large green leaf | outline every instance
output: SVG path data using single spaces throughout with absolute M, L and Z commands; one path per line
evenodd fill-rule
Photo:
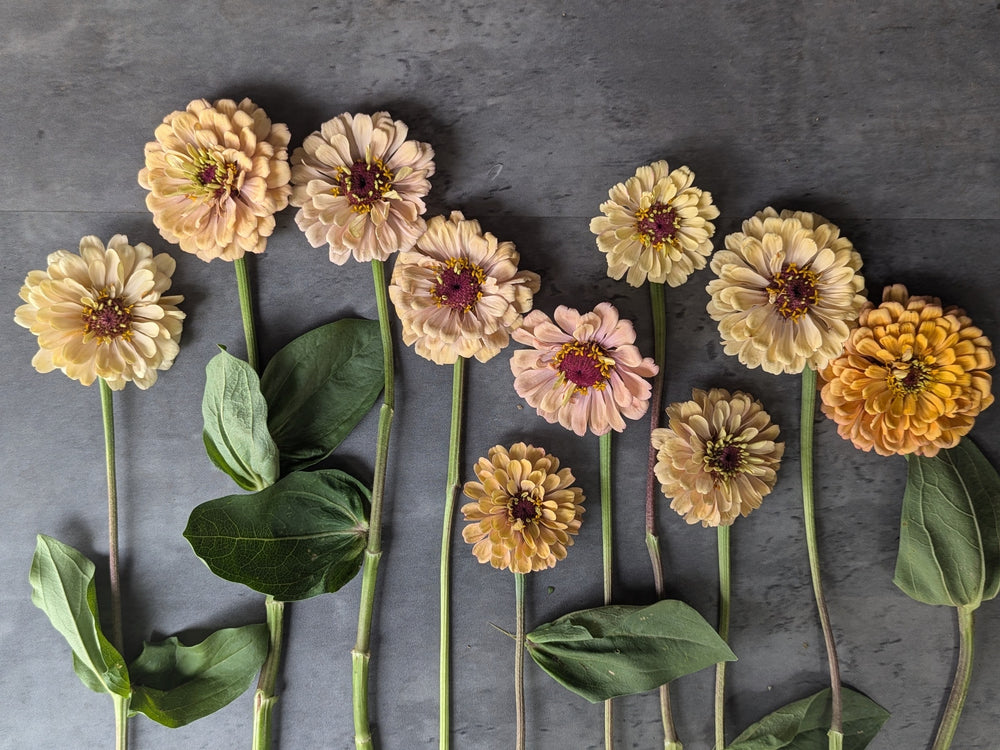
M 216 575 L 283 600 L 297 600 L 335 591 L 358 573 L 367 539 L 367 488 L 359 481 L 338 469 L 312 472 L 295 472 L 258 493 L 222 497 L 199 505 L 192 511 L 184 534 L 197 554 Z
M 279 475 L 279 462 L 278 449 L 267 428 L 267 405 L 261 393 L 259 380 L 253 369 L 246 363 L 223 350 L 210 360 L 206 368 L 206 384 L 202 404 L 204 426 L 203 437 L 207 453 L 215 465 L 230 475 L 241 488 L 252 491 L 262 489 L 274 483 Z
M 168 727 L 179 727 L 215 712 L 245 692 L 261 668 L 268 651 L 268 630 L 266 624 L 255 624 L 242 627 L 219 630 L 195 646 L 184 646 L 173 636 L 158 644 L 145 644 L 142 652 L 129 668 L 135 688 L 131 704 L 131 714 L 142 713 L 151 719 Z
M 617 696 L 643 692 L 721 661 L 736 660 L 734 654 L 711 626 L 692 608 L 680 601 L 662 600 L 648 607 L 613 605 L 570 613 L 527 634 L 527 649 L 534 661 L 559 683 L 593 703 Z
M 805 699 L 789 704 L 765 717 L 740 734 L 726 750 L 828 750 L 828 734 L 831 718 L 831 690 L 827 688 Z M 843 750 L 863 750 L 872 740 L 889 717 L 889 712 L 862 694 L 847 688 L 842 688 L 842 708 Z
M 965 437 L 955 448 L 940 451 L 935 457 L 908 456 L 908 477 L 903 502 L 899 548 L 894 583 L 910 597 L 929 604 L 976 607 L 983 601 L 994 598 L 1000 590 L 1000 475 L 971 441 Z
M 32 602 L 45 612 L 53 626 L 65 639 L 72 650 L 74 669 L 86 686 L 95 691 L 127 697 L 131 691 L 129 676 L 124 659 L 105 637 L 100 628 L 94 579 L 95 565 L 77 550 L 51 537 L 38 535 L 29 577 L 32 588 Z
M 307 467 L 325 458 L 337 447 L 371 408 L 383 387 L 384 373 L 378 322 L 360 319 L 344 319 L 311 330 L 289 343 L 270 360 L 261 378 L 261 388 L 268 405 L 268 427 L 280 450 L 282 474 Z

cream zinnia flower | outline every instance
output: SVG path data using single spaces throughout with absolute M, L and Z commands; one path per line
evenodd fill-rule
M 989 370 L 995 363 L 989 340 L 958 307 L 943 308 L 938 298 L 910 296 L 903 285 L 893 285 L 884 289 L 882 305 L 866 305 L 842 355 L 819 374 L 824 382 L 821 393 L 823 412 L 838 424 L 838 433 L 863 451 L 875 450 L 879 455 L 908 454 L 935 456 L 941 448 L 952 448 L 971 430 L 976 416 L 993 402 Z
M 428 179 L 434 174 L 433 150 L 429 144 L 407 139 L 408 127 L 401 121 L 394 121 L 386 111 L 374 115 L 345 113 L 323 124 L 320 131 L 312 133 L 292 155 L 292 205 L 301 207 L 295 219 L 313 248 L 329 244 L 330 261 L 342 266 L 352 255 L 357 261 L 385 260 L 393 253 L 411 249 L 425 229 L 423 196 L 431 189 Z
M 176 306 L 183 296 L 163 296 L 170 286 L 176 262 L 165 253 L 154 256 L 150 246 L 140 243 L 132 247 L 124 235 L 115 235 L 106 248 L 98 238 L 91 236 L 81 239 L 79 256 L 62 249 L 48 256 L 48 269 L 31 271 L 20 291 L 20 298 L 26 303 L 16 308 L 15 321 L 35 334 L 40 348 L 32 360 L 33 366 L 42 373 L 58 369 L 86 386 L 100 376 L 114 390 L 121 390 L 129 380 L 144 390 L 156 382 L 158 370 L 169 369 L 178 352 L 184 314 Z
M 473 553 L 481 563 L 488 563 L 499 569 L 509 569 L 515 573 L 526 573 L 551 567 L 564 558 L 580 527 L 584 498 L 582 491 L 573 485 L 574 478 L 570 468 L 559 469 L 559 460 L 542 449 L 518 442 L 508 450 L 499 444 L 490 450 L 488 458 L 480 458 L 474 469 L 479 481 L 465 483 L 464 494 L 476 502 L 462 506 L 463 517 L 471 523 L 463 529 L 463 539 L 473 545 Z
M 711 194 L 693 186 L 694 174 L 686 165 L 670 172 L 667 161 L 657 161 L 650 165 L 640 167 L 634 176 L 610 189 L 609 199 L 600 206 L 603 216 L 593 218 L 589 227 L 596 236 L 599 250 L 607 256 L 609 276 L 617 280 L 627 273 L 627 284 L 637 287 L 647 280 L 675 287 L 683 283 L 694 270 L 703 268 L 712 250 L 711 238 L 716 230 L 711 220 L 718 217 L 720 211 L 713 205 Z
M 515 340 L 534 348 L 515 352 L 511 361 L 515 390 L 550 423 L 557 422 L 581 436 L 589 431 L 600 436 L 611 430 L 624 431 L 624 418 L 637 419 L 646 412 L 651 393 L 650 383 L 646 380 L 659 372 L 651 357 L 643 358 L 635 343 L 635 331 L 630 321 L 620 319 L 618 311 L 609 303 L 603 302 L 592 311 L 581 315 L 576 309 L 560 306 L 555 310 L 554 321 L 537 309 L 526 316 L 522 327 L 511 334 Z
M 732 524 L 739 515 L 747 516 L 773 488 L 785 444 L 775 441 L 780 431 L 756 399 L 740 391 L 731 394 L 723 389 L 702 390 L 694 389 L 691 401 L 675 403 L 666 408 L 670 426 L 652 431 L 652 445 L 657 451 L 655 473 L 666 496 L 672 498 L 671 507 L 690 524 L 701 522 L 704 527 Z
M 477 220 L 465 220 L 461 212 L 452 212 L 450 218 L 436 216 L 428 222 L 427 229 L 412 251 L 403 252 L 396 260 L 389 289 L 389 295 L 402 322 L 404 343 L 414 346 L 416 353 L 438 364 L 453 364 L 458 357 L 473 357 L 482 362 L 488 361 L 509 343 L 509 332 L 522 324 L 522 315 L 531 308 L 533 295 L 540 287 L 540 277 L 531 271 L 518 271 L 519 255 L 511 242 L 500 242 L 489 232 L 483 233 Z
M 839 355 L 864 302 L 860 257 L 849 240 L 840 236 L 838 228 L 815 213 L 782 211 L 780 215 L 770 207 L 743 222 L 742 231 L 726 236 L 725 249 L 715 253 L 710 266 L 719 278 L 710 282 L 707 289 L 711 297 L 707 311 L 718 323 L 726 354 L 735 355 L 749 368 L 761 367 L 769 373 L 799 373 L 807 366 L 820 370 Z
M 139 172 L 139 184 L 150 191 L 145 201 L 162 236 L 205 261 L 238 259 L 248 252 L 262 253 L 275 226 L 274 213 L 286 207 L 291 190 L 286 148 L 291 136 L 285 124 L 273 124 L 263 111 L 247 98 L 238 104 L 226 98 L 213 103 L 200 99 L 191 102 L 184 111 L 172 112 L 155 131 L 155 141 L 147 143 L 145 149 L 146 167 Z

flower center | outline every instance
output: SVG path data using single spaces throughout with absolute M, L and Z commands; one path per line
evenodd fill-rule
M 680 225 L 680 218 L 669 204 L 655 202 L 646 209 L 641 209 L 636 212 L 636 227 L 641 243 L 646 246 L 662 251 L 670 244 L 676 244 L 675 237 Z
M 713 474 L 713 478 L 716 482 L 727 481 L 736 474 L 744 472 L 747 468 L 746 449 L 742 444 L 733 442 L 731 437 L 723 437 L 716 441 L 707 441 L 703 460 L 707 470 Z
M 193 153 L 193 182 L 196 194 L 189 197 L 194 198 L 198 195 L 210 195 L 213 200 L 221 200 L 229 197 L 235 199 L 239 197 L 240 170 L 237 164 L 225 161 L 219 154 L 198 150 Z
M 593 342 L 572 341 L 563 345 L 554 358 L 553 365 L 559 372 L 562 379 L 572 382 L 575 387 L 574 392 L 585 393 L 592 387 L 598 390 L 604 390 L 611 371 L 614 367 L 614 362 L 599 345 Z
M 509 499 L 508 504 L 508 512 L 510 520 L 523 524 L 535 522 L 541 515 L 539 503 L 533 497 L 529 491 L 521 491 L 518 495 Z
M 808 268 L 799 268 L 793 263 L 774 276 L 766 289 L 769 295 L 769 302 L 777 307 L 779 312 L 784 318 L 796 321 L 802 318 L 812 305 L 816 304 L 820 298 L 817 287 L 818 276 Z
M 887 382 L 890 389 L 895 395 L 910 395 L 917 394 L 923 391 L 932 379 L 930 368 L 926 363 L 919 359 L 895 362 L 891 372 L 887 378 Z
M 370 162 L 363 160 L 355 161 L 351 167 L 340 167 L 334 186 L 331 191 L 333 195 L 342 195 L 347 197 L 351 209 L 358 213 L 369 213 L 374 205 L 392 192 L 393 173 L 378 158 Z
M 120 337 L 130 341 L 132 334 L 132 306 L 125 303 L 121 297 L 111 298 L 108 292 L 104 290 L 97 295 L 94 306 L 84 306 L 83 313 L 83 321 L 84 333 L 95 336 L 102 343 L 107 343 L 113 339 Z
M 462 258 L 451 258 L 438 270 L 437 283 L 431 288 L 431 295 L 438 307 L 444 305 L 463 312 L 468 312 L 482 296 L 481 288 L 486 279 L 484 271 L 478 266 Z

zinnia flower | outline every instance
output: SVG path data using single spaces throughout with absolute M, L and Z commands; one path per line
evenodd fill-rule
M 129 380 L 144 390 L 156 382 L 158 370 L 169 369 L 178 352 L 184 314 L 176 306 L 183 296 L 162 296 L 170 287 L 175 261 L 165 253 L 153 256 L 150 246 L 140 243 L 131 247 L 125 235 L 116 235 L 109 241 L 107 249 L 97 237 L 82 237 L 79 256 L 62 249 L 48 256 L 48 269 L 30 271 L 19 295 L 26 304 L 17 307 L 15 321 L 36 335 L 40 349 L 32 360 L 33 366 L 42 373 L 58 369 L 86 386 L 100 376 L 114 390 L 121 390 Z
M 263 111 L 247 98 L 238 104 L 226 98 L 213 103 L 200 99 L 191 102 L 184 111 L 172 112 L 155 131 L 155 141 L 147 143 L 145 149 L 146 167 L 139 172 L 138 181 L 149 193 L 145 201 L 163 238 L 206 261 L 214 259 L 235 260 L 247 253 L 262 253 L 275 226 L 274 213 L 287 206 L 290 189 L 286 147 L 291 136 L 285 124 L 273 124 Z
M 993 402 L 990 373 L 985 372 L 996 364 L 989 340 L 958 307 L 943 308 L 938 298 L 909 295 L 904 285 L 886 286 L 881 306 L 866 305 L 843 353 L 822 372 L 822 411 L 837 423 L 839 434 L 860 449 L 884 455 L 913 453 L 932 457 L 942 448 L 953 448 L 971 429 L 976 416 Z
M 402 322 L 404 343 L 413 346 L 419 355 L 439 364 L 452 364 L 459 356 L 487 362 L 509 343 L 509 332 L 522 324 L 522 315 L 531 308 L 533 295 L 540 287 L 540 277 L 531 271 L 518 271 L 519 256 L 512 242 L 500 242 L 489 232 L 483 233 L 477 220 L 465 220 L 462 213 L 453 211 L 449 219 L 438 215 L 428 222 L 427 230 L 412 251 L 403 252 L 396 261 L 389 289 L 389 295 Z
M 559 460 L 542 449 L 516 442 L 509 450 L 499 445 L 490 450 L 488 458 L 480 458 L 475 468 L 479 482 L 466 482 L 464 494 L 476 502 L 462 506 L 462 514 L 470 524 L 463 529 L 463 539 L 473 545 L 473 553 L 481 563 L 490 563 L 493 567 L 523 573 L 550 568 L 565 557 L 581 525 L 584 497 L 580 488 L 572 486 L 574 478 L 570 468 L 559 469 Z
M 609 277 L 620 280 L 627 271 L 626 283 L 638 287 L 647 279 L 674 287 L 681 285 L 694 270 L 703 268 L 712 250 L 711 238 L 716 230 L 711 220 L 718 217 L 720 211 L 713 205 L 711 194 L 693 186 L 694 174 L 686 165 L 670 172 L 667 161 L 657 161 L 650 165 L 640 167 L 634 176 L 610 189 L 609 199 L 600 206 L 603 216 L 593 218 L 589 227 L 596 236 L 599 250 L 607 255 Z
M 323 124 L 320 131 L 312 133 L 292 155 L 292 205 L 301 207 L 295 219 L 313 248 L 329 244 L 331 262 L 342 266 L 352 255 L 357 261 L 386 260 L 392 253 L 411 249 L 425 229 L 423 196 L 431 189 L 428 178 L 434 174 L 433 150 L 429 144 L 406 139 L 408 128 L 402 121 L 394 121 L 386 111 L 374 115 L 345 113 Z
M 530 345 L 534 349 L 515 351 L 511 361 L 515 390 L 550 423 L 557 422 L 581 436 L 589 430 L 600 436 L 610 430 L 624 431 L 624 418 L 637 419 L 646 412 L 652 388 L 646 379 L 659 372 L 651 357 L 643 358 L 635 344 L 635 331 L 630 321 L 620 319 L 615 307 L 605 301 L 585 315 L 562 305 L 555 310 L 554 321 L 537 309 L 525 317 L 522 327 L 511 334 L 516 341 Z
M 839 355 L 864 302 L 864 281 L 859 272 L 862 260 L 850 241 L 840 236 L 838 228 L 814 213 L 782 211 L 780 215 L 770 207 L 743 222 L 742 231 L 726 236 L 725 249 L 716 253 L 710 266 L 719 278 L 710 282 L 707 289 L 711 297 L 707 311 L 718 323 L 726 354 L 737 355 L 741 364 L 775 373 L 799 373 L 807 366 L 820 370 Z
M 739 515 L 747 516 L 773 488 L 785 444 L 776 441 L 779 431 L 759 402 L 747 393 L 715 389 L 706 392 L 695 388 L 690 401 L 671 404 L 666 410 L 670 426 L 652 431 L 652 444 L 658 453 L 654 471 L 666 496 L 672 498 L 671 507 L 690 524 L 701 522 L 704 527 L 731 525 Z

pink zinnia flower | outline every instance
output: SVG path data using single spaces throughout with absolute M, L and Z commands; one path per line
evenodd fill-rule
M 624 418 L 637 419 L 647 411 L 652 386 L 643 378 L 653 377 L 659 370 L 651 358 L 643 358 L 635 343 L 635 331 L 630 321 L 620 319 L 617 309 L 606 301 L 584 315 L 566 306 L 559 306 L 554 313 L 554 321 L 537 309 L 526 316 L 522 327 L 511 334 L 516 341 L 530 345 L 534 349 L 515 351 L 511 361 L 515 390 L 550 423 L 558 422 L 581 436 L 589 430 L 598 436 L 611 430 L 624 431 Z

